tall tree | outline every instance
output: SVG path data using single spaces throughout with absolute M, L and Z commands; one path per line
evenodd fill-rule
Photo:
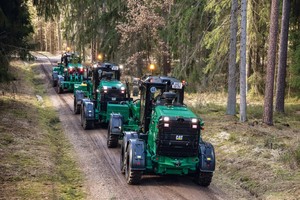
M 275 110 L 278 112 L 284 112 L 285 89 L 286 83 L 286 75 L 287 59 L 288 39 L 289 22 L 290 6 L 290 0 L 283 0 L 282 15 L 281 31 L 280 38 L 279 58 L 278 69 L 277 82 L 276 99 Z
M 248 93 L 255 96 L 264 94 L 265 79 L 264 81 L 265 73 L 265 66 L 267 55 L 267 48 L 268 28 L 270 17 L 270 0 L 259 0 L 261 1 L 253 0 L 248 0 L 247 25 L 247 49 L 248 55 L 247 59 L 248 65 L 247 73 L 248 77 L 247 82 L 248 89 Z
M 273 125 L 273 104 L 274 76 L 275 72 L 276 54 L 277 37 L 278 33 L 278 28 L 279 6 L 279 0 L 272 0 L 271 11 L 270 21 L 269 38 L 268 58 L 267 69 L 266 79 L 265 92 L 264 103 L 263 122 L 269 125 Z
M 136 66 L 136 75 L 141 76 L 144 69 L 145 73 L 148 69 L 144 68 L 151 62 L 156 62 L 159 60 L 157 57 L 162 57 L 161 53 L 162 54 L 165 48 L 166 43 L 162 39 L 159 34 L 159 30 L 163 29 L 166 25 L 165 18 L 160 15 L 162 11 L 168 9 L 172 5 L 172 1 L 161 1 L 157 0 L 153 1 L 141 0 L 131 0 L 127 1 L 127 5 L 128 11 L 125 16 L 126 21 L 117 25 L 117 29 L 121 35 L 121 46 L 126 53 L 128 54 L 128 58 L 126 62 L 128 66 Z M 160 54 L 159 56 L 155 57 L 155 54 Z
M 246 103 L 246 47 L 247 37 L 246 39 L 247 33 L 247 0 L 242 0 L 241 3 L 241 33 L 240 58 L 240 120 L 241 122 L 245 122 L 247 120 L 246 107 L 247 106 Z
M 289 41 L 289 48 L 291 51 L 291 64 L 289 68 L 288 68 L 290 73 L 289 78 L 289 94 L 291 94 L 291 92 L 295 92 L 299 91 L 300 85 L 300 1 L 296 0 L 292 0 L 291 3 L 291 16 L 290 20 Z
M 237 34 L 237 29 L 238 27 L 237 18 L 238 0 L 232 0 L 231 15 L 230 39 L 230 51 L 229 55 L 228 72 L 228 92 L 227 105 L 227 109 L 226 113 L 229 115 L 235 115 L 236 113 L 236 54 Z
M 0 82 L 9 80 L 8 72 L 9 60 L 11 56 L 12 52 L 18 53 L 22 57 L 26 55 L 26 51 L 23 50 L 28 48 L 27 37 L 33 30 L 30 20 L 29 16 L 28 6 L 25 0 L 13 0 L 9 1 L 0 1 Z

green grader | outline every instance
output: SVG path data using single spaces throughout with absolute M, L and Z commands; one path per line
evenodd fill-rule
M 127 132 L 123 126 L 123 118 L 122 114 L 112 114 L 108 128 L 108 138 L 113 135 L 123 139 L 121 146 L 120 168 L 125 177 L 128 184 L 139 184 L 143 174 L 172 175 L 186 175 L 193 176 L 196 182 L 200 185 L 206 187 L 210 185 L 215 167 L 215 157 L 213 145 L 202 140 L 201 134 L 204 124 L 201 118 L 197 117 L 183 102 L 184 98 L 184 89 L 185 85 L 177 79 L 170 77 L 148 76 L 140 81 L 139 85 L 140 93 L 140 99 L 129 103 L 131 109 L 130 116 L 140 119 L 135 120 L 139 126 L 138 131 L 127 129 Z
M 124 123 L 125 130 L 137 130 L 138 128 L 137 122 L 135 120 L 139 118 L 129 117 L 131 112 L 129 111 L 133 109 L 129 107 L 133 101 L 129 93 L 128 84 L 123 84 L 120 80 L 121 72 L 119 66 L 111 63 L 101 63 L 93 67 L 91 79 L 83 82 L 79 84 L 75 84 L 74 88 L 74 114 L 81 114 L 81 124 L 85 130 L 93 128 L 95 124 L 108 124 L 110 117 L 117 113 L 121 115 Z M 116 136 L 112 135 L 108 141 L 108 147 L 114 147 L 118 145 L 118 139 Z
M 87 77 L 87 68 L 82 65 L 81 62 L 80 57 L 74 53 L 64 53 L 61 58 L 61 61 L 57 66 L 53 67 L 52 72 L 52 86 L 57 88 L 57 93 L 62 93 L 66 91 L 73 92 L 74 88 L 74 84 L 82 83 Z

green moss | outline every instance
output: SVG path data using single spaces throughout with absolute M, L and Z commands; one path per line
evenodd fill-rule
M 23 98 L 21 94 L 17 99 L 5 98 L 0 100 L 0 115 L 5 117 L 7 121 L 0 121 L 0 147 L 1 151 L 0 174 L 0 180 L 5 180 L 2 190 L 7 199 L 84 199 L 85 194 L 82 188 L 83 182 L 83 177 L 72 155 L 72 149 L 62 130 L 60 121 L 47 95 L 46 85 L 42 84 L 43 80 L 36 78 L 37 72 L 33 66 L 33 70 L 25 70 L 20 67 L 24 76 L 22 82 L 32 92 L 36 92 Z M 43 102 L 39 103 L 35 98 L 35 94 L 40 94 L 43 98 Z M 11 126 L 10 121 L 17 120 L 22 126 Z
M 56 184 L 58 194 L 60 199 L 83 199 L 84 195 L 82 188 L 83 177 L 74 160 L 71 156 L 71 146 L 68 142 L 63 133 L 60 122 L 56 112 L 48 107 L 41 108 L 39 110 L 40 121 L 40 125 L 43 129 L 47 131 L 49 143 L 53 157 L 55 165 L 55 172 L 52 181 Z M 48 97 L 45 96 L 45 101 L 48 102 Z
M 13 143 L 14 142 L 14 138 L 12 134 L 7 133 L 3 132 L 5 131 L 5 129 L 0 127 L 0 133 L 1 131 L 0 138 L 0 148 L 3 148 Z
M 232 142 L 238 142 L 238 138 L 237 134 L 233 133 L 231 133 L 229 137 L 229 141 Z
M 294 153 L 295 159 L 298 165 L 300 166 L 300 143 L 296 149 L 295 149 Z

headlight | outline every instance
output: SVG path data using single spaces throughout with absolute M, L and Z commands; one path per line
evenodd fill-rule
M 124 94 L 125 92 L 125 87 L 121 87 L 121 93 Z
M 197 123 L 198 121 L 198 119 L 196 118 L 192 118 L 192 123 Z
M 112 66 L 112 70 L 118 70 L 119 68 L 119 66 Z
M 103 86 L 103 89 L 104 93 L 108 93 L 107 92 L 108 87 L 107 86 Z
M 163 118 L 164 122 L 167 122 L 171 119 L 169 117 L 165 117 Z
M 172 85 L 172 89 L 182 89 L 183 84 L 180 82 L 173 82 Z

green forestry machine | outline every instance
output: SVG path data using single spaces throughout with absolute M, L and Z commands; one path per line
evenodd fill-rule
M 77 114 L 81 113 L 81 124 L 85 130 L 90 129 L 94 127 L 95 123 L 104 124 L 108 124 L 111 115 L 117 113 L 121 115 L 124 123 L 125 128 L 131 130 L 137 130 L 138 128 L 137 122 L 135 122 L 133 117 L 129 117 L 130 113 L 130 102 L 132 102 L 132 99 L 129 94 L 128 84 L 123 84 L 120 80 L 121 73 L 119 66 L 114 64 L 108 63 L 101 63 L 94 67 L 92 74 L 92 80 L 83 82 L 79 84 L 75 84 L 74 97 L 74 113 Z M 108 147 L 113 147 L 117 146 L 118 142 L 118 138 L 112 136 L 112 140 L 108 142 Z
M 204 124 L 202 120 L 198 117 L 183 103 L 184 97 L 184 84 L 175 78 L 167 77 L 150 76 L 140 81 L 139 85 L 140 91 L 140 100 L 135 102 L 136 106 L 136 110 L 132 110 L 133 115 L 140 117 L 138 121 L 140 129 L 137 131 L 133 130 L 127 131 L 126 130 L 121 133 L 123 138 L 121 150 L 120 168 L 125 177 L 128 184 L 137 184 L 141 181 L 142 174 L 173 175 L 189 175 L 193 176 L 198 184 L 206 187 L 210 185 L 215 167 L 215 160 L 214 147 L 210 143 L 202 141 L 201 132 Z M 117 134 L 123 129 L 122 124 L 122 116 L 116 114 L 111 117 L 108 134 Z
M 63 54 L 61 58 L 61 62 L 55 67 L 53 67 L 52 72 L 52 83 L 53 87 L 57 87 L 57 91 L 59 94 L 65 92 L 63 91 L 68 91 L 73 92 L 74 88 L 74 84 L 78 84 L 85 80 L 87 77 L 87 68 L 82 65 L 79 56 L 74 53 L 68 53 L 68 52 Z

